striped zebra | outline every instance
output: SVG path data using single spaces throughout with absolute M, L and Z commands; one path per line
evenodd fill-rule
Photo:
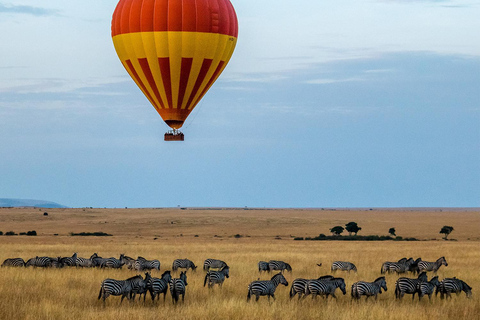
M 269 302 L 271 296 L 275 301 L 275 296 L 274 294 L 278 285 L 281 284 L 288 286 L 288 282 L 285 278 L 282 273 L 278 273 L 271 278 L 271 280 L 259 280 L 251 282 L 248 287 L 247 301 L 249 301 L 252 295 L 256 296 L 256 300 L 257 302 L 260 296 L 267 296 Z
M 221 287 L 222 286 L 225 279 L 225 278 L 229 278 L 229 268 L 230 267 L 226 266 L 219 270 L 220 271 L 209 270 L 206 275 L 204 281 L 204 288 L 207 283 L 208 283 L 208 288 L 213 288 L 214 285 L 217 284 Z
M 88 259 L 80 257 L 77 256 L 76 262 L 76 266 L 79 267 L 85 268 L 92 267 L 94 266 L 93 259 L 99 256 L 95 253 Z
M 334 279 L 312 280 L 308 281 L 305 287 L 305 296 L 311 294 L 312 294 L 312 299 L 315 299 L 317 295 L 325 296 L 326 299 L 330 295 L 336 299 L 335 292 L 337 288 L 341 288 L 340 289 L 345 296 L 346 292 L 346 287 L 345 282 L 343 278 L 332 278 Z
M 55 258 L 50 258 L 51 260 L 51 266 L 49 267 L 56 268 L 63 268 L 65 266 L 62 260 L 62 257 L 59 257 Z
M 381 269 L 381 273 L 383 274 L 388 273 L 392 273 L 394 272 L 398 274 L 400 273 L 404 273 L 408 270 L 410 265 L 414 262 L 413 258 L 409 258 L 408 261 L 406 258 L 402 258 L 397 262 L 384 262 Z
M 63 264 L 65 266 L 76 266 L 77 257 L 77 253 L 75 253 L 71 256 L 73 257 L 64 257 L 60 259 L 61 264 Z
M 125 267 L 126 265 L 129 270 L 135 269 L 135 262 L 136 260 L 134 258 L 124 255 Z
M 419 262 L 423 260 L 421 258 L 417 258 L 411 265 L 410 263 L 409 269 L 408 271 L 412 272 L 414 274 L 419 274 L 420 272 L 418 266 Z
M 272 271 L 277 270 L 275 271 L 280 271 L 282 274 L 284 270 L 286 270 L 292 273 L 292 267 L 287 263 L 283 261 L 271 260 L 268 263 L 269 269 Z
M 22 258 L 9 258 L 5 260 L 4 261 L 1 266 L 2 267 L 24 267 L 26 263 L 25 262 Z
M 101 264 L 100 267 L 103 268 L 108 268 L 121 269 L 125 262 L 124 254 L 121 254 L 119 259 L 113 258 L 113 257 L 105 259 Z
M 437 287 L 435 294 L 436 296 L 439 292 L 441 294 L 440 298 L 444 300 L 445 294 L 447 299 L 451 297 L 451 293 L 456 293 L 458 296 L 462 291 L 466 293 L 467 298 L 472 298 L 472 288 L 466 283 L 462 280 L 455 278 L 446 278 L 441 281 Z
M 340 261 L 336 261 L 332 263 L 331 270 L 333 272 L 338 271 L 336 270 L 346 271 L 350 272 L 352 269 L 355 273 L 357 272 L 357 268 L 356 267 L 353 263 L 349 262 Z
M 417 285 L 422 282 L 427 282 L 428 280 L 426 273 L 427 272 L 423 272 L 415 279 L 403 277 L 402 277 L 397 280 L 395 284 L 395 295 L 396 299 L 402 299 L 405 293 L 406 294 L 412 294 L 412 299 L 413 301 L 415 295 L 417 292 Z
M 174 278 L 170 280 L 170 292 L 172 297 L 172 301 L 174 304 L 178 302 L 180 294 L 181 296 L 182 294 L 182 302 L 184 302 L 184 300 L 186 289 L 187 284 L 188 286 L 186 272 L 181 271 L 180 278 Z
M 150 270 L 154 269 L 159 271 L 160 269 L 160 264 L 159 260 L 148 260 L 144 258 L 139 256 L 135 261 L 134 264 L 134 269 L 138 271 L 149 270 Z
M 48 257 L 39 257 L 37 256 L 34 258 L 29 259 L 25 264 L 25 267 L 33 266 L 34 267 L 41 267 L 45 268 L 48 267 L 52 267 L 52 258 Z
M 176 270 L 180 268 L 185 269 L 188 271 L 188 269 L 192 269 L 192 271 L 196 271 L 197 266 L 190 260 L 185 258 L 185 259 L 175 259 L 172 265 L 172 271 L 178 271 Z
M 99 256 L 95 253 L 93 254 L 91 258 L 93 263 L 93 267 L 102 267 L 102 266 L 105 262 L 108 259 Z
M 172 279 L 170 271 L 166 271 L 162 274 L 161 278 L 157 278 L 153 277 L 147 282 L 147 290 L 149 291 L 152 298 L 152 301 L 154 301 L 156 296 L 159 299 L 160 294 L 164 293 L 164 302 L 165 300 L 168 289 L 168 285 L 171 279 Z
M 266 272 L 270 272 L 269 263 L 265 261 L 259 261 L 258 264 L 258 268 L 259 272 L 265 271 Z
M 106 298 L 111 295 L 114 296 L 122 296 L 121 303 L 122 303 L 124 298 L 130 299 L 130 294 L 133 288 L 133 284 L 140 279 L 144 280 L 140 275 L 136 275 L 136 276 L 129 278 L 125 280 L 117 280 L 108 278 L 102 281 L 102 282 L 98 298 L 99 299 L 103 297 L 103 301 L 105 302 Z
M 145 278 L 140 277 L 133 280 L 132 281 L 132 287 L 130 293 L 130 299 L 131 299 L 135 300 L 136 294 L 139 294 L 139 300 L 140 300 L 143 293 L 144 297 L 144 302 L 145 300 L 147 289 L 147 283 L 151 281 L 151 276 L 149 272 L 145 272 Z
M 290 291 L 290 299 L 292 299 L 297 293 L 300 301 L 302 296 L 305 292 L 305 288 L 309 280 L 314 280 L 316 279 L 310 279 L 296 278 L 292 283 L 292 285 Z M 334 277 L 330 275 L 320 277 L 316 280 L 330 280 L 334 278 Z
M 428 295 L 430 301 L 431 299 L 431 295 L 432 295 L 435 288 L 437 288 L 440 283 L 438 280 L 438 276 L 434 276 L 429 282 L 420 282 L 417 286 L 417 290 L 418 296 L 420 301 L 424 295 Z
M 435 262 L 421 261 L 418 263 L 418 268 L 419 272 L 427 271 L 433 271 L 435 275 L 436 274 L 439 268 L 443 265 L 448 266 L 448 264 L 445 258 L 446 257 L 442 257 L 438 259 Z
M 368 282 L 360 281 L 353 284 L 351 288 L 351 293 L 352 299 L 360 299 L 362 295 L 365 295 L 367 300 L 373 295 L 377 301 L 377 295 L 382 293 L 382 289 L 387 292 L 387 287 L 385 277 L 383 276 L 378 278 L 373 282 Z
M 211 268 L 216 269 L 220 269 L 228 265 L 223 261 L 222 260 L 212 259 L 206 259 L 204 262 L 203 269 L 207 271 L 209 271 Z

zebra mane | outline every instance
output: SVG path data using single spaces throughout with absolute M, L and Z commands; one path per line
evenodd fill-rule
M 334 279 L 334 276 L 328 275 L 324 275 L 326 276 L 322 276 L 317 279 L 318 280 L 330 280 Z
M 472 289 L 467 283 L 462 280 L 459 280 L 461 283 L 463 287 L 463 290 L 466 291 L 471 291 Z
M 140 276 L 142 275 L 138 275 L 131 277 L 125 280 L 126 281 L 127 281 L 139 278 L 143 280 L 144 279 Z
M 271 280 L 275 279 L 280 276 L 283 277 L 282 273 L 281 272 L 276 274 L 271 278 Z
M 383 279 L 384 280 L 385 280 L 385 276 L 382 276 L 373 281 L 376 282 L 377 282 Z
M 161 276 L 162 279 L 165 275 L 170 274 L 170 270 L 168 270 L 164 272 Z

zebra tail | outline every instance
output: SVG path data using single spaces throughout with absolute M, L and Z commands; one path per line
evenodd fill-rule
M 172 297 L 175 303 L 177 303 L 179 299 L 179 294 L 177 294 L 176 288 L 174 284 L 172 292 Z
M 98 299 L 100 299 L 102 295 L 103 289 L 103 283 L 102 283 L 98 297 Z
M 294 289 L 293 282 L 292 284 L 289 295 L 291 300 L 293 298 L 295 294 L 294 291 L 295 293 Z
M 205 286 L 206 285 L 209 274 L 207 273 L 204 280 L 204 288 Z
M 250 288 L 248 288 L 247 301 L 247 302 L 250 301 L 251 296 L 251 292 Z

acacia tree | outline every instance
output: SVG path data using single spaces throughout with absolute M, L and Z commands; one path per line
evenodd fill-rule
M 393 236 L 396 236 L 396 232 L 395 227 L 394 229 L 393 227 L 389 229 L 388 233 Z
M 332 232 L 332 234 L 336 235 L 340 235 L 344 230 L 345 229 L 341 226 L 336 226 L 332 228 L 331 227 L 330 232 Z
M 448 236 L 454 229 L 454 228 L 450 226 L 443 226 L 439 233 L 442 234 L 444 234 L 444 238 L 446 241 Z
M 356 222 L 350 222 L 348 223 L 347 223 L 345 228 L 349 233 L 350 236 L 353 233 L 355 233 L 356 236 L 359 230 L 360 231 L 362 228 L 358 226 Z

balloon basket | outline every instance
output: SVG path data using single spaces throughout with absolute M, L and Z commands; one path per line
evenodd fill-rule
M 165 133 L 164 137 L 164 141 L 184 141 L 184 134 L 181 132 L 177 130 L 173 130 Z

